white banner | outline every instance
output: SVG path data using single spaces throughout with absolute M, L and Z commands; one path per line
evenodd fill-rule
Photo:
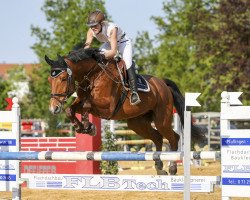
M 87 175 L 65 174 L 22 174 L 22 179 L 28 179 L 28 187 L 32 189 L 58 189 L 73 190 L 71 189 L 80 190 L 92 190 L 133 191 L 141 191 L 178 192 L 183 191 L 184 187 L 184 176 L 162 176 L 140 175 Z M 211 176 L 206 176 L 202 177 L 196 176 L 191 178 L 191 192 L 213 192 L 213 185 L 220 180 L 219 177 Z

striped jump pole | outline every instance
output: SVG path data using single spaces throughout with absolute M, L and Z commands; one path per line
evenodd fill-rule
M 183 160 L 184 156 L 183 152 L 125 152 L 121 151 L 111 152 L 61 152 L 43 151 L 41 152 L 0 152 L 0 160 L 66 160 L 70 161 L 91 160 L 100 161 L 104 160 L 109 161 L 156 161 L 154 160 L 170 161 Z M 220 152 L 203 151 L 199 152 L 190 152 L 190 159 L 199 159 L 216 160 L 220 159 Z

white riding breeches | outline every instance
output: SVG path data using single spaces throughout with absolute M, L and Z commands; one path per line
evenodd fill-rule
M 117 42 L 118 48 L 118 50 L 124 61 L 126 65 L 126 69 L 129 69 L 132 65 L 132 54 L 133 56 L 132 43 L 130 39 L 129 39 L 125 36 L 122 40 Z M 101 45 L 100 50 L 105 52 L 106 50 L 110 50 L 111 48 L 110 44 L 109 42 L 105 42 L 105 43 Z

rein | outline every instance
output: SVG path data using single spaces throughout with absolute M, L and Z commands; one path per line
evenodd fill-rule
M 97 65 L 101 68 L 104 73 L 106 73 L 106 75 L 114 82 L 118 84 L 123 82 L 119 81 L 119 79 L 115 76 L 111 77 L 110 73 L 111 74 L 114 75 L 112 73 L 107 67 L 109 63 L 108 61 L 105 65 L 103 62 L 99 63 L 98 61 Z M 114 79 L 115 77 L 116 79 L 117 80 Z
M 87 86 L 83 87 L 79 86 L 86 81 L 90 82 L 89 74 L 90 76 L 91 72 L 95 70 L 98 65 L 101 69 L 101 71 L 98 75 L 94 80 L 94 81 L 98 79 L 102 74 L 103 73 L 105 73 L 108 77 L 110 79 L 114 82 L 118 84 L 123 82 L 119 80 L 119 78 L 113 75 L 111 70 L 108 69 L 108 65 L 109 63 L 108 61 L 105 65 L 102 61 L 100 61 L 92 68 L 91 69 L 84 77 L 82 81 L 78 84 L 78 88 L 82 89 L 85 92 L 89 89 L 91 88 L 91 83 Z

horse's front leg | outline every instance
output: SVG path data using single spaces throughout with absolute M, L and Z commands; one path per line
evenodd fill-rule
M 93 136 L 96 134 L 96 130 L 94 125 L 88 121 L 88 112 L 86 112 L 90 109 L 89 105 L 85 105 L 79 98 L 76 98 L 72 105 L 66 109 L 66 114 L 67 116 L 73 124 L 75 128 L 76 132 L 81 133 L 85 133 L 90 135 Z M 76 116 L 75 115 L 76 113 L 81 114 L 82 118 L 81 117 L 82 122 L 78 120 Z M 83 121 L 84 123 L 84 124 L 82 123 Z
M 88 135 L 95 136 L 96 134 L 96 128 L 94 124 L 89 121 L 89 114 L 86 110 L 85 112 L 83 112 L 81 116 L 83 128 L 81 131 L 83 133 L 90 134 Z
M 77 110 L 79 110 L 79 109 L 82 105 L 82 101 L 81 103 L 80 99 L 76 98 L 73 103 L 72 103 L 70 107 L 69 107 L 64 111 L 66 111 L 66 115 L 70 120 L 74 126 L 76 131 L 78 132 L 81 128 L 81 124 L 82 125 L 80 121 L 79 121 L 75 115 Z

